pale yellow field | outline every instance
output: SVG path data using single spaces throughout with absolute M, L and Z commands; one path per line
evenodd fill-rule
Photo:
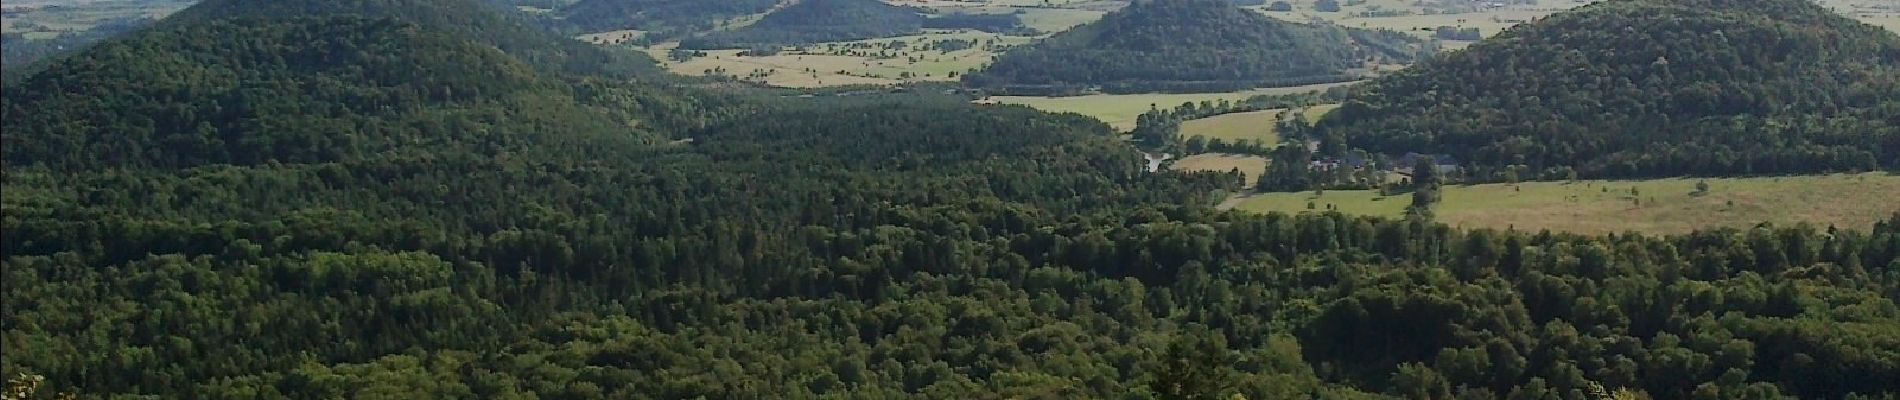
M 1227 172 L 1237 168 L 1244 174 L 1247 187 L 1251 187 L 1254 180 L 1263 173 L 1268 163 L 1266 158 L 1258 156 L 1235 154 L 1209 153 L 1190 156 L 1175 161 L 1170 169 L 1181 171 L 1204 171 Z
M 1231 142 L 1243 140 L 1258 140 L 1269 146 L 1279 143 L 1279 137 L 1275 131 L 1275 126 L 1287 109 L 1270 109 L 1259 111 L 1218 115 L 1211 117 L 1182 122 L 1179 134 L 1183 137 L 1203 136 L 1212 139 L 1220 139 Z M 1338 108 L 1339 104 L 1323 104 L 1300 109 L 1294 112 L 1309 123 L 1317 121 L 1321 116 Z
M 1101 11 L 1070 9 L 1056 9 L 1028 8 L 1021 17 L 1024 25 L 1038 30 L 1050 35 L 1059 32 L 1100 19 L 1107 13 Z
M 1295 22 L 1325 21 L 1349 27 L 1396 30 L 1427 38 L 1432 36 L 1432 29 L 1441 26 L 1476 27 L 1486 36 L 1497 34 L 1503 29 L 1519 23 L 1585 4 L 1586 2 L 1567 0 L 1545 0 L 1534 6 L 1514 6 L 1474 12 L 1425 15 L 1425 8 L 1410 0 L 1370 0 L 1365 5 L 1344 6 L 1340 12 L 1318 12 L 1313 9 L 1313 0 L 1293 0 L 1294 12 L 1266 12 L 1264 6 L 1249 7 L 1272 17 Z M 1359 17 L 1354 14 L 1376 9 L 1385 10 L 1410 10 L 1412 15 L 1388 17 Z M 1461 47 L 1464 43 L 1448 42 L 1451 47 Z
M 1206 118 L 1186 121 L 1181 124 L 1180 133 L 1181 137 L 1190 137 L 1199 136 L 1231 142 L 1250 140 L 1260 141 L 1269 146 L 1276 144 L 1279 139 L 1273 128 L 1285 109 L 1266 110 L 1242 113 L 1225 114 Z
M 1684 233 L 1700 227 L 1749 227 L 1761 222 L 1788 224 L 1806 222 L 1821 226 L 1831 225 L 1864 229 L 1900 210 L 1900 176 L 1880 173 L 1787 177 L 1706 179 L 1712 189 L 1704 195 L 1693 195 L 1698 179 L 1668 179 L 1633 181 L 1536 182 L 1517 185 L 1497 184 L 1447 187 L 1435 211 L 1438 220 L 1457 227 L 1564 231 L 1586 233 L 1637 231 L 1649 233 Z M 1312 192 L 1261 194 L 1241 201 L 1237 209 L 1259 212 L 1306 212 L 1306 203 L 1313 202 L 1317 211 L 1326 211 L 1328 204 L 1346 213 L 1399 217 L 1410 201 L 1410 193 L 1383 197 L 1372 191 L 1326 191 L 1316 198 Z
M 1879 17 L 1861 18 L 1862 21 L 1878 26 L 1880 26 L 1894 32 L 1900 33 L 1900 14 Z
M 1342 105 L 1336 104 L 1322 104 L 1308 107 L 1302 111 L 1302 116 L 1310 123 L 1318 121 L 1322 117 L 1338 108 Z
M 785 87 L 814 87 L 861 84 L 893 84 L 924 81 L 953 81 L 959 79 L 951 73 L 962 74 L 987 64 L 996 54 L 980 47 L 949 52 L 914 50 L 899 51 L 897 57 L 884 59 L 866 56 L 828 55 L 795 55 L 791 50 L 779 55 L 759 57 L 742 57 L 739 50 L 725 50 L 707 51 L 708 56 L 695 58 L 683 63 L 666 60 L 666 53 L 676 44 L 668 43 L 649 48 L 648 52 L 674 73 L 697 76 L 708 75 L 711 70 L 723 69 L 726 75 L 746 77 L 756 70 L 771 71 L 763 82 L 770 85 Z M 841 46 L 857 43 L 873 43 L 906 42 L 913 48 L 921 48 L 931 41 L 957 39 L 991 40 L 1010 45 L 1025 43 L 1031 39 L 979 32 L 938 32 L 919 35 L 836 43 Z M 810 46 L 820 52 L 827 44 Z M 918 62 L 910 63 L 911 56 L 919 58 Z M 912 75 L 907 78 L 902 75 L 907 72 Z
M 1239 92 L 1195 94 L 1143 94 L 1117 95 L 1107 94 L 1061 97 L 1013 96 L 996 96 L 991 98 L 1000 103 L 1019 104 L 1051 112 L 1073 112 L 1097 118 L 1120 130 L 1132 130 L 1139 115 L 1155 107 L 1172 108 L 1187 102 L 1213 101 L 1217 102 L 1221 100 L 1237 101 L 1258 95 L 1269 95 L 1302 93 L 1350 84 L 1346 83 L 1323 84 L 1281 88 L 1258 89 Z
M 584 42 L 596 44 L 621 44 L 634 39 L 644 36 L 647 32 L 636 30 L 620 30 L 580 35 L 575 38 Z

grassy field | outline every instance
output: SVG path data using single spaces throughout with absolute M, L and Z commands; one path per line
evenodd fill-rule
M 1341 104 L 1323 104 L 1309 107 L 1302 111 L 1302 115 L 1309 124 L 1317 121 L 1328 113 L 1339 108 Z
M 1583 233 L 1638 231 L 1649 233 L 1684 233 L 1700 227 L 1747 227 L 1763 221 L 1781 224 L 1808 223 L 1865 229 L 1900 209 L 1900 176 L 1882 173 L 1819 176 L 1707 179 L 1710 189 L 1706 194 L 1694 195 L 1697 179 L 1669 179 L 1634 181 L 1535 182 L 1517 185 L 1497 184 L 1446 187 L 1443 202 L 1434 209 L 1439 221 L 1458 227 L 1565 231 Z M 1410 201 L 1410 194 L 1381 197 L 1372 191 L 1326 191 L 1316 198 L 1313 192 L 1261 194 L 1241 201 L 1237 209 L 1260 212 L 1305 212 L 1309 201 L 1321 212 L 1330 206 L 1347 213 L 1399 217 Z
M 686 75 L 707 75 L 709 71 L 723 70 L 726 75 L 745 77 L 756 71 L 770 72 L 762 81 L 770 85 L 788 87 L 814 87 L 859 84 L 890 84 L 919 81 L 953 81 L 957 79 L 952 73 L 960 74 L 987 64 L 996 54 L 981 47 L 947 52 L 932 50 L 910 50 L 896 51 L 893 58 L 844 55 L 802 55 L 789 52 L 778 55 L 753 57 L 739 56 L 740 50 L 706 51 L 707 55 L 682 62 L 662 61 L 671 72 Z M 989 41 L 1010 45 L 1026 43 L 1032 39 L 980 32 L 940 32 L 917 35 L 835 43 L 839 46 L 867 43 L 876 44 L 903 42 L 916 49 L 934 41 L 951 39 Z M 668 43 L 646 49 L 657 59 L 666 60 L 666 53 L 676 45 Z M 821 49 L 833 44 L 819 44 L 811 47 Z M 919 60 L 913 63 L 909 60 L 914 57 Z M 859 50 L 873 52 L 880 50 Z
M 1301 93 L 1349 84 L 1345 82 L 1282 88 L 1258 89 L 1240 92 L 1193 94 L 1149 94 L 1115 95 L 1108 94 L 1062 97 L 1006 96 L 991 97 L 995 101 L 1008 104 L 1019 104 L 1051 112 L 1073 112 L 1097 118 L 1121 130 L 1132 130 L 1139 115 L 1149 110 L 1151 106 L 1170 108 L 1186 102 L 1215 101 L 1223 100 L 1238 101 L 1257 95 Z
M 1278 136 L 1274 131 L 1274 126 L 1284 108 L 1241 113 L 1226 114 L 1182 122 L 1180 133 L 1182 137 L 1202 136 L 1211 139 L 1219 139 L 1229 142 L 1248 140 L 1260 141 L 1270 146 L 1278 143 Z
M 1251 188 L 1253 179 L 1263 173 L 1268 163 L 1266 158 L 1258 156 L 1234 154 L 1208 153 L 1190 156 L 1174 161 L 1170 169 L 1181 171 L 1204 171 L 1227 172 L 1238 168 L 1247 178 L 1247 186 Z
M 989 63 L 997 55 L 980 48 L 947 53 L 930 51 L 907 52 L 896 58 L 820 55 L 784 55 L 764 57 L 739 57 L 736 50 L 708 52 L 709 56 L 681 63 L 667 62 L 668 70 L 685 75 L 703 75 L 719 70 L 728 75 L 746 77 L 757 71 L 766 75 L 756 80 L 782 87 L 812 87 L 863 84 L 892 84 L 921 81 L 953 81 L 952 73 L 963 74 Z M 1514 25 L 1587 3 L 1580 0 L 1547 0 L 1537 5 L 1517 5 L 1471 12 L 1426 14 L 1430 8 L 1412 0 L 1369 0 L 1365 4 L 1346 6 L 1341 13 L 1312 12 L 1313 0 L 1293 0 L 1294 12 L 1265 12 L 1263 7 L 1252 7 L 1270 17 L 1299 22 L 1323 21 L 1346 26 L 1402 31 L 1429 38 L 1436 26 L 1478 27 L 1487 37 Z M 1026 25 L 1050 35 L 1097 19 L 1127 2 L 1121 0 L 995 0 L 973 1 L 933 0 L 889 0 L 893 4 L 931 8 L 944 13 L 1020 13 Z M 1061 112 L 1075 112 L 1097 117 L 1122 130 L 1132 129 L 1135 118 L 1152 104 L 1167 107 L 1190 101 L 1246 98 L 1257 92 L 1215 94 L 1102 95 L 1060 98 L 1020 97 L 997 97 L 996 101 Z M 1825 4 L 1870 23 L 1900 31 L 1900 6 L 1851 0 L 1822 0 Z M 870 42 L 896 40 L 910 41 L 949 38 L 997 39 L 1016 46 L 1036 39 L 976 32 L 959 32 L 870 40 Z M 613 45 L 628 31 L 589 35 L 583 39 Z M 84 29 L 84 21 L 35 22 L 40 26 L 50 26 L 54 29 Z M 1409 16 L 1367 17 L 1356 14 L 1379 10 L 1408 12 Z M 760 15 L 750 15 L 727 21 L 725 29 L 747 25 Z M 1442 41 L 1444 48 L 1462 48 L 1471 42 Z M 663 60 L 667 45 L 647 49 Z M 126 2 L 132 0 L 77 0 L 98 3 Z M 1240 135 L 1218 126 L 1223 131 L 1214 135 Z M 1321 113 L 1308 113 L 1308 118 L 1317 118 Z M 34 34 L 51 35 L 58 32 L 48 31 Z M 8 20 L 9 31 L 16 21 Z
M 1285 109 L 1271 109 L 1252 112 L 1227 114 L 1182 122 L 1180 134 L 1184 137 L 1202 136 L 1212 139 L 1221 139 L 1230 142 L 1244 140 L 1259 140 L 1270 146 L 1278 143 L 1279 138 L 1274 129 L 1276 123 Z M 1315 121 L 1326 113 L 1338 108 L 1339 104 L 1324 104 L 1297 110 L 1308 123 Z
M 1481 33 L 1487 36 L 1496 34 L 1511 26 L 1584 4 L 1587 2 L 1571 0 L 1547 0 L 1535 5 L 1519 5 L 1490 9 L 1428 14 L 1430 7 L 1421 5 L 1411 0 L 1369 0 L 1365 4 L 1344 6 L 1341 12 L 1318 12 L 1313 10 L 1313 0 L 1292 0 L 1294 12 L 1265 12 L 1265 6 L 1249 7 L 1272 17 L 1295 22 L 1325 21 L 1349 27 L 1396 30 L 1427 38 L 1432 37 L 1432 30 L 1439 26 L 1451 26 L 1480 29 Z M 1376 17 L 1363 17 L 1358 14 L 1373 11 L 1396 11 L 1410 14 L 1406 15 Z M 1448 42 L 1449 47 L 1458 47 L 1465 43 Z
M 621 44 L 644 36 L 646 32 L 638 30 L 620 30 L 581 35 L 575 38 L 581 41 L 596 44 Z
M 1264 6 L 1249 7 L 1272 17 L 1295 22 L 1325 21 L 1349 27 L 1396 30 L 1427 38 L 1431 37 L 1437 26 L 1452 26 L 1464 28 L 1478 28 L 1484 36 L 1494 35 L 1512 26 L 1589 3 L 1583 0 L 1544 0 L 1535 5 L 1520 5 L 1478 10 L 1433 10 L 1438 11 L 1469 11 L 1428 13 L 1431 7 L 1412 0 L 1369 0 L 1363 5 L 1343 6 L 1341 12 L 1328 13 L 1313 11 L 1314 0 L 1288 0 L 1295 7 L 1293 12 L 1266 12 Z M 1900 4 L 1889 0 L 1820 0 L 1824 5 L 1872 24 L 1900 32 Z M 1357 15 L 1364 12 L 1380 10 L 1406 12 L 1410 15 L 1375 17 Z M 1446 41 L 1444 46 L 1455 49 L 1465 47 L 1469 42 Z
M 8 9 L 32 9 L 31 11 L 11 12 L 0 18 L 0 31 L 11 33 L 17 32 L 35 39 L 55 36 L 61 33 L 83 31 L 108 20 L 140 17 L 161 18 L 191 5 L 195 1 L 187 0 L 21 0 L 5 2 Z
M 1882 17 L 1869 17 L 1860 19 L 1863 21 L 1874 25 L 1883 27 L 1891 31 L 1900 32 L 1900 14 L 1895 14 Z

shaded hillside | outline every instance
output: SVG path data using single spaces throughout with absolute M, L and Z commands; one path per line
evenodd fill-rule
M 1468 48 L 1374 82 L 1318 125 L 1323 132 L 1348 141 L 1351 146 L 1387 153 L 1445 153 L 1474 165 L 1479 176 L 1499 177 L 1507 166 L 1519 165 L 1520 175 L 1561 178 L 1571 173 L 1604 177 L 1786 173 L 1856 170 L 1900 166 L 1900 36 L 1853 21 L 1804 0 L 1616 0 L 1583 7 L 1510 30 Z
M 810 43 L 845 41 L 894 36 L 915 33 L 922 29 L 926 18 L 915 9 L 890 5 L 877 0 L 802 0 L 797 3 L 766 15 L 752 24 L 735 30 L 714 32 L 682 41 L 681 46 L 686 48 L 703 49 L 805 44 Z
M 1585 399 L 1606 391 L 1622 398 L 1884 398 L 1900 375 L 1900 317 L 1892 312 L 1900 281 L 1890 271 L 1900 253 L 1900 214 L 1865 231 L 1769 226 L 1662 237 L 1631 234 L 1599 236 L 1459 229 L 1418 220 L 1381 220 L 1330 213 L 1251 215 L 1212 212 L 1205 193 L 1234 184 L 1232 174 L 1141 173 L 1140 159 L 1099 122 L 1008 107 L 913 103 L 877 98 L 848 105 L 824 100 L 794 103 L 708 129 L 692 144 L 598 154 L 297 165 L 60 173 L 12 169 L 0 188 L 0 280 L 0 371 L 45 375 L 43 394 L 73 390 L 87 396 L 208 399 L 675 398 L 1115 398 L 1132 393 L 1160 398 Z
M 1212 210 L 1216 198 L 1239 189 L 1236 173 L 1145 172 L 1142 157 L 1100 121 L 927 93 L 879 92 L 734 100 L 595 77 L 556 82 L 498 50 L 431 27 L 392 19 L 330 18 L 240 19 L 167 26 L 104 42 L 0 92 L 0 356 L 0 375 L 42 385 L 25 398 L 296 399 L 896 399 L 1289 398 L 1582 399 L 1613 393 L 1620 398 L 1891 398 L 1900 379 L 1900 274 L 1900 213 L 1866 231 L 1764 226 L 1661 237 L 1632 234 L 1598 236 L 1459 229 L 1422 220 L 1383 220 L 1328 213 L 1250 215 Z M 694 139 L 656 144 L 636 124 Z
M 556 35 L 533 26 L 514 13 L 500 13 L 488 3 L 466 0 L 206 0 L 166 18 L 163 24 L 186 25 L 231 18 L 288 18 L 334 16 L 354 16 L 368 18 L 392 18 L 413 23 L 497 48 L 530 64 L 548 69 L 581 74 L 647 72 L 655 70 L 653 59 L 637 52 L 608 50 Z
M 565 139 L 593 136 L 648 140 L 629 130 L 623 117 L 579 105 L 564 83 L 541 79 L 535 71 L 497 50 L 393 19 L 331 18 L 248 19 L 172 25 L 101 44 L 53 64 L 4 92 L 5 159 L 9 165 L 33 165 L 64 169 L 125 168 L 178 168 L 215 164 L 312 163 L 388 157 L 421 157 L 428 153 L 517 151 L 553 145 Z
M 666 36 L 711 30 L 716 23 L 736 17 L 765 12 L 779 4 L 781 0 L 734 0 L 716 1 L 694 0 L 583 0 L 559 10 L 565 21 L 585 32 L 598 32 L 631 29 L 646 31 L 651 35 Z
M 1013 49 L 982 70 L 965 77 L 965 82 L 980 87 L 1032 86 L 1082 87 L 1103 86 L 1116 91 L 1215 91 L 1262 86 L 1282 86 L 1350 79 L 1353 71 L 1374 62 L 1408 62 L 1424 52 L 1421 42 L 1396 32 L 1363 30 L 1283 22 L 1237 7 L 1225 0 L 1161 0 L 1138 3 L 1030 46 Z

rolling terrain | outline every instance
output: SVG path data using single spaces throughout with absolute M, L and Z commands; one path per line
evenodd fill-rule
M 1604 399 L 1874 399 L 1900 395 L 1900 211 L 1887 206 L 1900 190 L 1892 173 L 1441 186 L 1432 164 L 1383 201 L 1349 190 L 1258 195 L 1242 208 L 1270 209 L 1316 195 L 1315 212 L 1230 212 L 1215 204 L 1253 181 L 1273 185 L 1307 178 L 1254 156 L 1190 155 L 1157 172 L 1102 110 L 1167 110 L 1182 119 L 1231 109 L 1241 93 L 1059 98 L 992 98 L 1093 113 L 1049 113 L 1023 106 L 979 104 L 950 85 L 798 91 L 618 69 L 624 45 L 576 46 L 558 22 L 560 2 L 441 0 L 207 1 L 170 20 L 55 58 L 0 90 L 0 365 L 7 398 L 354 399 Z M 895 59 L 948 72 L 950 62 L 912 60 L 930 35 L 980 35 L 966 30 L 837 46 L 746 46 L 752 60 L 852 63 L 847 57 Z M 1254 109 L 1301 109 L 1324 125 L 1366 104 L 1328 105 L 1346 91 L 1259 89 Z M 1122 2 L 1094 0 L 905 1 L 896 6 L 1112 11 Z M 1817 84 L 1863 77 L 1857 63 L 1813 56 L 1818 67 L 1792 62 L 1710 72 L 1826 72 L 1788 79 Z M 1855 91 L 1791 92 L 1834 127 L 1858 127 Z M 1267 150 L 1276 165 L 1323 165 L 1347 143 L 1337 135 Z M 1852 55 L 1880 44 L 1787 41 L 1801 55 Z M 1813 18 L 1789 2 L 1683 0 L 1706 6 L 1790 7 L 1775 18 Z M 1409 202 L 1413 188 L 1438 211 L 1390 217 L 1381 207 Z M 769 14 L 731 19 L 713 32 L 775 28 Z M 1836 38 L 1832 19 L 1774 33 Z M 1272 135 L 1312 139 L 1316 128 L 1291 122 Z M 725 53 L 653 55 L 725 62 Z M 1510 48 L 1510 33 L 1471 48 Z M 536 15 L 505 14 L 493 5 L 530 7 Z M 954 24 L 1004 24 L 981 16 Z
M 1353 80 L 1355 71 L 1377 63 L 1403 63 L 1431 52 L 1419 42 L 1397 33 L 1289 23 L 1275 20 L 1239 8 L 1224 0 L 1141 1 L 1106 16 L 1101 20 L 1076 27 L 1029 46 L 1013 49 L 979 72 L 966 75 L 963 81 L 975 87 L 1055 87 L 1057 91 L 1094 87 L 1120 92 L 1173 91 L 1227 91 L 1265 86 L 1285 86 Z
M 1861 229 L 1900 210 L 1890 199 L 1900 194 L 1900 177 L 1884 173 L 1776 177 L 1691 179 L 1681 178 L 1627 181 L 1586 180 L 1575 182 L 1542 182 L 1511 184 L 1454 185 L 1445 188 L 1444 199 L 1435 209 L 1438 221 L 1460 228 L 1516 229 L 1522 231 L 1548 230 L 1586 234 L 1641 232 L 1651 234 L 1677 234 L 1717 227 L 1746 228 L 1765 222 L 1786 226 L 1804 223 L 1822 227 L 1833 226 L 1845 229 Z M 1313 192 L 1267 193 L 1247 197 L 1237 203 L 1237 209 L 1255 212 L 1323 212 L 1331 210 L 1358 215 L 1401 217 L 1410 199 L 1409 192 L 1383 196 L 1372 190 L 1327 190 L 1316 196 Z M 1698 192 L 1697 183 L 1709 184 L 1708 192 Z
M 1353 147 L 1384 153 L 1446 153 L 1465 161 L 1480 176 L 1495 176 L 1514 168 L 1526 176 L 1561 177 L 1573 171 L 1584 176 L 1615 177 L 1850 171 L 1900 167 L 1900 129 L 1894 93 L 1900 93 L 1900 36 L 1843 17 L 1807 1 L 1625 0 L 1602 2 L 1553 16 L 1372 82 L 1317 126 L 1321 131 L 1342 137 Z

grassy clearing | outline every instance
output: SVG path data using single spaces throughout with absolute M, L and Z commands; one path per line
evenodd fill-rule
M 1604 233 L 1634 231 L 1650 233 L 1681 233 L 1704 227 L 1747 227 L 1763 221 L 1779 224 L 1811 223 L 1864 229 L 1900 210 L 1900 175 L 1867 173 L 1818 176 L 1709 179 L 1709 193 L 1694 195 L 1697 179 L 1668 179 L 1633 181 L 1536 182 L 1517 185 L 1495 184 L 1448 187 L 1436 212 L 1439 221 L 1459 227 Z M 1307 203 L 1313 202 L 1317 211 L 1325 211 L 1329 205 L 1345 213 L 1399 217 L 1410 200 L 1410 194 L 1382 197 L 1371 191 L 1327 191 L 1316 198 L 1313 192 L 1263 194 L 1241 201 L 1239 209 L 1260 212 L 1305 212 Z
M 21 0 L 4 2 L 10 10 L 17 9 L 31 11 L 11 12 L 0 18 L 0 30 L 9 33 L 20 33 L 30 38 L 43 38 L 55 36 L 61 33 L 85 31 L 108 20 L 142 17 L 161 18 L 191 5 L 192 0 Z
M 1244 140 L 1259 140 L 1270 146 L 1278 144 L 1280 138 L 1275 131 L 1275 124 L 1287 109 L 1269 109 L 1259 111 L 1218 115 L 1211 117 L 1186 121 L 1181 125 L 1181 135 L 1185 137 L 1202 136 L 1212 139 L 1220 139 L 1230 142 Z M 1309 123 L 1318 120 L 1321 116 L 1338 108 L 1339 104 L 1324 104 L 1296 110 Z
M 1534 6 L 1514 6 L 1475 12 L 1440 14 L 1427 14 L 1427 8 L 1409 0 L 1370 0 L 1362 5 L 1343 6 L 1341 12 L 1326 13 L 1313 11 L 1313 0 L 1293 0 L 1294 12 L 1266 12 L 1264 6 L 1249 7 L 1272 17 L 1295 22 L 1325 21 L 1349 27 L 1396 30 L 1427 38 L 1432 37 L 1432 30 L 1439 26 L 1476 27 L 1486 36 L 1493 35 L 1511 26 L 1580 5 L 1585 3 L 1565 0 L 1546 1 Z M 1379 17 L 1359 17 L 1359 13 L 1376 10 L 1411 12 L 1410 15 Z M 1455 47 L 1465 43 L 1447 42 Z
M 991 99 L 1008 104 L 1019 104 L 1051 112 L 1074 112 L 1099 119 L 1120 130 L 1132 130 L 1139 115 L 1155 107 L 1170 108 L 1185 102 L 1214 101 L 1224 100 L 1237 101 L 1253 96 L 1245 91 L 1236 93 L 1174 94 L 1096 95 L 1062 97 L 996 96 Z
M 1051 34 L 1067 30 L 1071 28 L 1097 20 L 1104 16 L 1106 12 L 1090 10 L 1069 9 L 1023 8 L 1024 12 L 1021 16 L 1024 25 L 1047 34 Z
M 1900 14 L 1894 14 L 1881 17 L 1866 17 L 1860 19 L 1864 22 L 1885 28 L 1900 34 Z
M 619 30 L 617 31 L 611 31 L 580 35 L 575 39 L 585 42 L 596 44 L 622 44 L 634 39 L 642 38 L 647 32 L 636 30 Z
M 1336 104 L 1323 104 L 1305 108 L 1301 113 L 1305 120 L 1309 123 L 1317 122 L 1320 118 L 1338 108 L 1342 105 Z
M 1225 114 L 1211 117 L 1187 121 L 1182 123 L 1180 132 L 1183 137 L 1203 136 L 1212 139 L 1219 139 L 1229 142 L 1248 140 L 1260 141 L 1270 146 L 1278 143 L 1278 136 L 1274 131 L 1274 124 L 1285 110 L 1281 109 L 1266 110 L 1242 113 Z
M 991 98 L 998 102 L 1009 104 L 1019 104 L 1051 112 L 1073 112 L 1097 118 L 1120 130 L 1132 130 L 1139 115 L 1149 110 L 1151 106 L 1171 108 L 1186 102 L 1215 101 L 1225 100 L 1238 101 L 1257 95 L 1264 95 L 1301 93 L 1349 84 L 1345 83 L 1323 84 L 1281 88 L 1258 89 L 1238 92 L 1193 94 L 1148 94 L 1114 95 L 1107 94 L 1063 97 L 999 96 Z
M 721 70 L 726 75 L 745 77 L 758 70 L 770 73 L 761 81 L 770 85 L 786 87 L 816 87 L 861 84 L 895 84 L 905 82 L 958 80 L 956 76 L 987 64 L 996 54 L 981 47 L 947 52 L 933 50 L 911 50 L 895 51 L 893 58 L 840 55 L 801 55 L 788 53 L 773 56 L 753 57 L 739 56 L 740 50 L 706 51 L 707 55 L 683 62 L 662 61 L 671 72 L 684 75 L 702 76 Z M 961 32 L 936 32 L 918 35 L 814 45 L 810 47 L 821 51 L 829 45 L 845 46 L 864 43 L 880 44 L 894 42 L 907 42 L 911 49 L 918 49 L 933 41 L 956 39 L 988 41 L 1011 45 L 1026 43 L 1032 39 L 980 32 L 965 31 Z M 666 53 L 676 45 L 668 43 L 646 49 L 657 59 L 666 60 Z M 910 61 L 914 56 L 918 62 Z
M 1190 156 L 1174 161 L 1170 169 L 1181 171 L 1205 171 L 1226 172 L 1238 169 L 1249 179 L 1247 186 L 1251 187 L 1253 178 L 1263 173 L 1268 163 L 1266 158 L 1258 156 L 1238 154 L 1208 153 Z

